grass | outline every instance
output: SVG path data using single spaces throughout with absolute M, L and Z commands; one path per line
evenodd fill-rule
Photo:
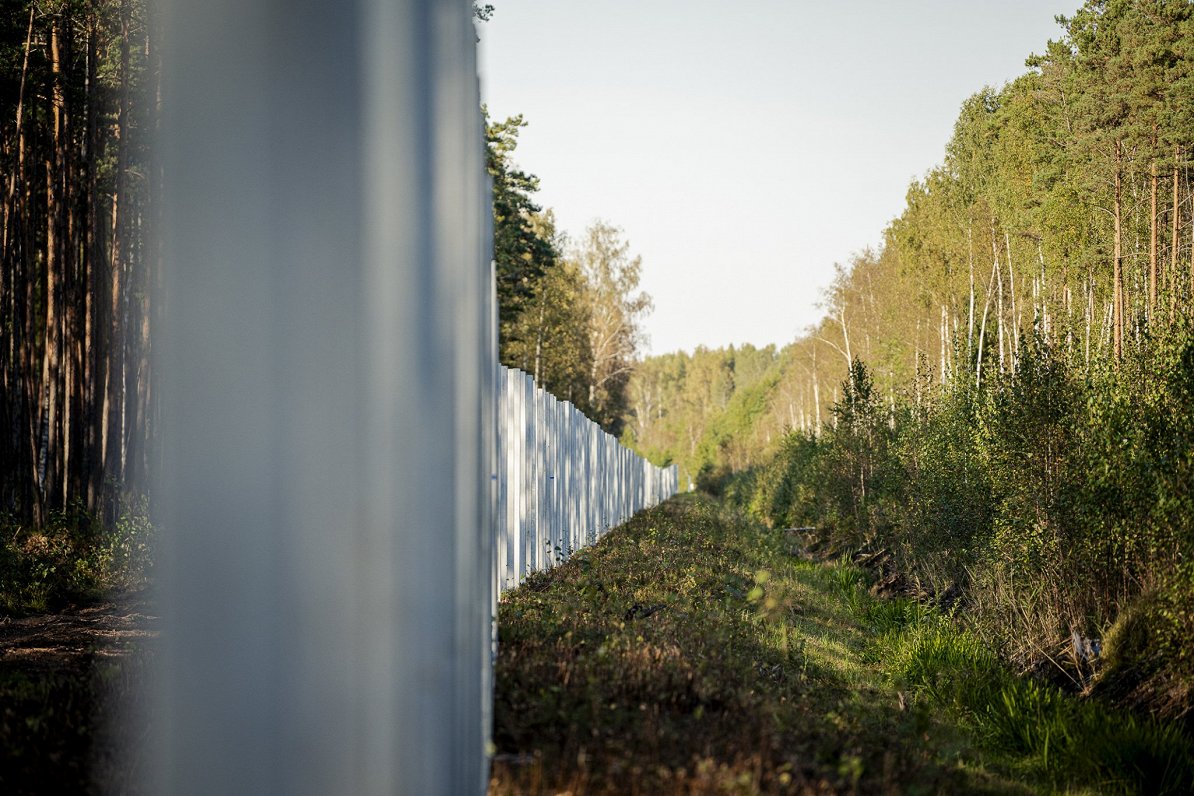
M 1017 760 L 1024 771 L 1059 791 L 1086 788 L 1098 793 L 1188 793 L 1194 790 L 1194 746 L 1175 724 L 1164 724 L 1152 719 L 1116 711 L 1096 701 L 1081 701 L 1052 685 L 1012 675 L 994 655 L 969 634 L 962 632 L 931 614 L 914 625 L 885 637 L 878 647 L 884 649 L 891 674 L 934 704 L 950 709 L 993 749 L 1004 751 Z
M 1002 753 L 988 751 L 958 712 L 935 710 L 931 699 L 916 699 L 889 675 L 873 644 L 881 625 L 896 626 L 908 609 L 871 606 L 858 569 L 809 563 L 794 556 L 782 532 L 767 530 L 703 497 L 681 496 L 641 515 L 552 571 L 535 576 L 505 597 L 499 611 L 499 650 L 496 667 L 495 747 L 491 793 L 880 793 L 1033 792 Z
M 845 561 L 814 563 L 793 555 L 789 540 L 703 497 L 685 495 L 643 514 L 551 572 L 538 574 L 504 597 L 499 614 L 492 794 L 583 793 L 654 794 L 733 793 L 1186 793 L 1194 790 L 1194 746 L 1176 725 L 1116 711 L 1095 700 L 1079 700 L 1052 685 L 1016 676 L 984 644 L 933 609 L 909 600 L 872 598 L 864 571 Z

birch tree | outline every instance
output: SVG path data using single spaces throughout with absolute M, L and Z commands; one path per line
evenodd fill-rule
M 588 337 L 591 356 L 587 400 L 594 419 L 613 434 L 620 434 L 626 400 L 626 385 L 632 370 L 636 353 L 644 341 L 639 321 L 652 307 L 651 297 L 639 290 L 642 265 L 640 257 L 630 255 L 629 243 L 625 241 L 621 230 L 601 220 L 591 225 L 571 256 L 586 281 L 586 302 L 588 310 Z

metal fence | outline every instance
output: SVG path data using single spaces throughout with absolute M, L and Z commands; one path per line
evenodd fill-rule
M 652 506 L 676 493 L 678 480 L 676 465 L 660 469 L 626 448 L 569 402 L 561 401 L 535 385 L 529 374 L 502 366 L 498 378 L 498 452 L 497 577 L 500 591 L 518 585 L 529 573 L 549 568 L 643 509 Z
M 470 3 L 465 0 L 161 0 L 166 68 L 160 157 L 167 178 L 154 366 L 160 375 L 161 465 L 151 485 L 162 529 L 159 576 L 164 629 L 152 703 L 144 792 L 178 794 L 480 794 L 486 788 L 493 620 L 497 590 L 550 563 L 675 488 L 675 475 L 651 470 L 567 406 L 534 389 L 524 375 L 497 370 L 489 201 Z

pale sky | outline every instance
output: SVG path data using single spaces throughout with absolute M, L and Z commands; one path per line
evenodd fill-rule
M 909 182 L 941 161 L 962 101 L 986 85 L 999 85 L 1025 72 L 1024 59 L 1061 34 L 1053 16 L 1077 9 L 1077 0 L 494 0 L 494 17 L 480 26 L 482 93 L 495 120 L 521 113 L 530 125 L 523 129 L 514 160 L 540 179 L 539 203 L 555 210 L 560 227 L 576 239 L 595 218 L 618 225 L 643 263 L 642 287 L 654 297 L 655 310 L 645 323 L 650 353 L 745 343 L 784 345 L 822 315 L 816 305 L 836 263 L 881 240 L 884 227 L 901 210 Z

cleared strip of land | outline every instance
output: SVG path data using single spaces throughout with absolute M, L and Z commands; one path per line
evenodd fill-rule
M 874 612 L 853 566 L 803 561 L 783 533 L 754 524 L 707 498 L 684 495 L 642 514 L 595 545 L 508 595 L 500 606 L 492 793 L 850 793 L 1018 793 L 1035 791 L 1033 770 L 981 744 L 957 713 L 901 686 L 886 668 Z

